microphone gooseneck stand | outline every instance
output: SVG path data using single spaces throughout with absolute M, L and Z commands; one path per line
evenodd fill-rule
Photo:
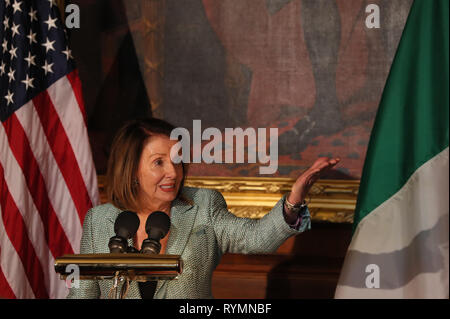
M 113 281 L 113 286 L 112 286 L 108 295 L 108 299 L 125 299 L 129 288 L 130 282 L 129 278 L 125 278 L 125 283 L 121 286 L 120 295 L 118 289 L 119 281 L 124 281 L 124 277 L 121 276 L 119 271 L 116 271 Z

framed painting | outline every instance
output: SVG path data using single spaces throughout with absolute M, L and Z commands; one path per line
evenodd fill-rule
M 276 139 L 266 138 L 266 155 L 276 141 L 276 170 L 270 174 L 261 174 L 262 163 L 249 161 L 250 149 L 254 146 L 248 137 L 243 143 L 244 161 L 227 161 L 223 158 L 212 163 L 194 163 L 190 165 L 187 185 L 217 189 L 223 193 L 232 212 L 240 216 L 259 218 L 289 189 L 295 179 L 319 156 L 341 157 L 340 165 L 317 183 L 311 192 L 313 219 L 334 222 L 351 222 L 370 134 L 385 83 L 412 1 L 408 0 L 249 0 L 245 1 L 223 0 L 125 0 L 95 1 L 69 1 L 80 6 L 82 28 L 70 31 L 71 44 L 80 70 L 88 116 L 88 128 L 101 188 L 111 141 L 115 132 L 126 120 L 142 116 L 162 118 L 194 134 L 194 121 L 200 121 L 202 129 L 213 128 L 225 142 L 226 129 L 276 130 Z M 206 139 L 200 142 L 202 148 L 211 141 Z

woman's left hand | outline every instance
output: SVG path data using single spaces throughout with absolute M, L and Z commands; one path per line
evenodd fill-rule
M 337 164 L 340 160 L 340 158 L 335 158 L 321 157 L 316 160 L 313 165 L 298 177 L 296 181 L 292 187 L 291 192 L 288 197 L 288 201 L 293 204 L 297 204 L 303 202 L 309 191 L 311 187 L 319 178 L 323 173 L 329 170 Z

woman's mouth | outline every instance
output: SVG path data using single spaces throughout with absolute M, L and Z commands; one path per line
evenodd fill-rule
M 167 192 L 174 192 L 175 190 L 175 184 L 162 184 L 164 185 L 160 185 L 159 187 L 162 191 Z

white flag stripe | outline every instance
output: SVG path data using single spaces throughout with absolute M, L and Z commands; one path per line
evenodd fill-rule
M 0 125 L 0 162 L 4 169 L 4 178 L 14 201 L 23 218 L 28 234 L 29 239 L 35 251 L 36 256 L 40 261 L 44 274 L 47 291 L 50 291 L 49 288 L 55 286 L 54 279 L 54 260 L 46 241 L 45 229 L 37 208 L 34 203 L 33 198 L 27 187 L 27 183 L 20 167 L 10 149 L 7 136 L 3 125 Z
M 42 175 L 44 179 L 49 199 L 54 209 L 60 223 L 65 233 L 68 238 L 74 252 L 79 251 L 79 247 L 80 243 L 79 238 L 81 238 L 82 228 L 77 211 L 68 188 L 50 147 L 38 115 L 31 100 L 25 105 L 16 112 L 17 118 L 22 126 L 29 141 L 31 149 L 38 164 Z
M 35 298 L 33 291 L 28 281 L 23 265 L 17 252 L 10 241 L 3 223 L 3 218 L 1 218 L 2 210 L 0 206 L 0 266 L 7 281 L 16 298 L 29 298 L 27 299 Z
M 63 77 L 47 89 L 48 93 L 68 137 L 80 169 L 81 174 L 89 194 L 91 201 L 94 206 L 99 204 L 97 179 L 95 169 L 92 164 L 92 158 L 91 150 L 88 143 L 89 140 L 83 116 L 75 96 L 70 82 L 67 77 Z
M 388 289 L 374 288 L 370 289 L 366 288 L 358 288 L 347 286 L 338 286 L 336 290 L 336 296 L 342 299 L 350 298 L 355 299 L 422 299 L 426 298 L 431 299 L 439 299 L 446 295 L 448 296 L 448 280 L 443 279 L 441 273 L 423 273 L 418 275 L 412 280 L 404 286 L 394 289 Z
M 350 245 L 348 249 L 366 253 L 379 254 L 399 250 L 409 245 L 416 235 L 421 232 L 432 228 L 442 215 L 449 214 L 448 180 L 449 168 L 449 147 L 419 167 L 402 188 L 394 195 L 364 218 L 358 225 Z M 389 233 L 389 236 L 378 236 L 383 233 Z

